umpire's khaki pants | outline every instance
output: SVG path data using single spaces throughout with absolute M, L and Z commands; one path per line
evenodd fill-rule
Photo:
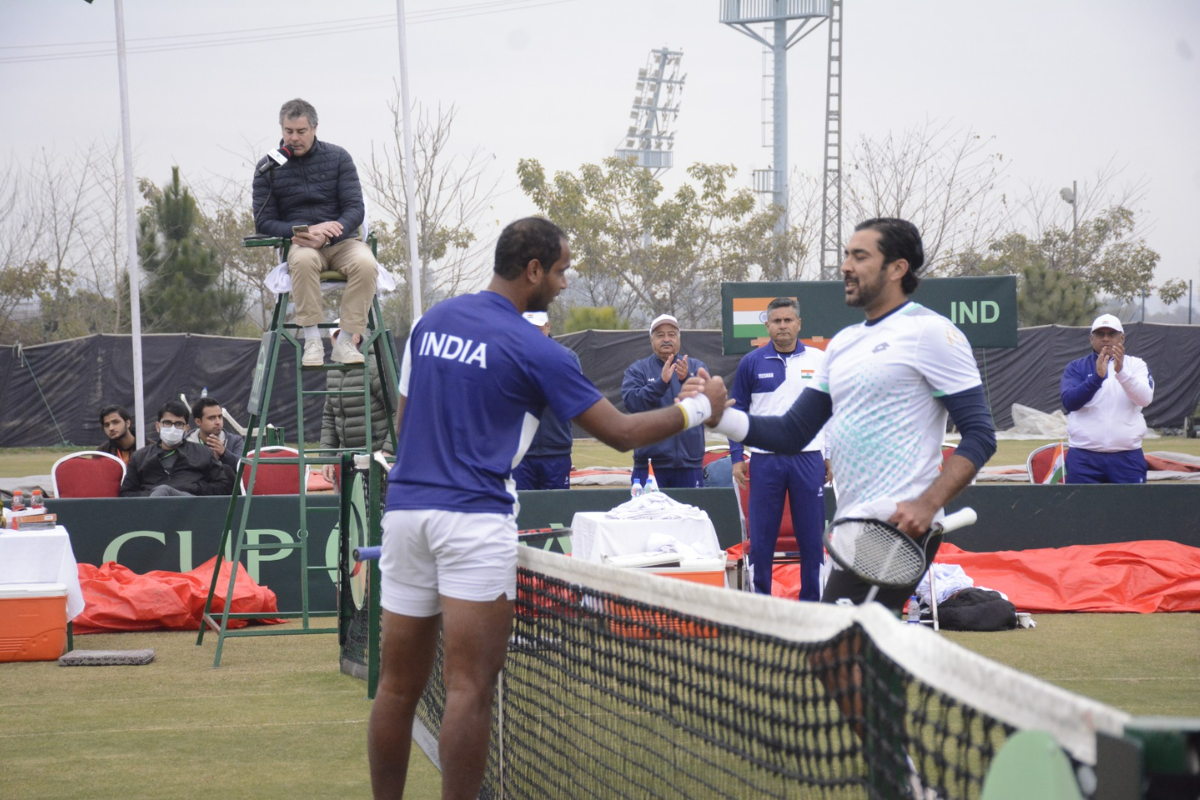
M 319 249 L 293 246 L 287 255 L 292 286 L 292 298 L 295 304 L 295 323 L 303 327 L 318 325 L 324 319 L 319 275 L 322 271 L 335 270 L 346 275 L 347 281 L 343 294 L 339 328 L 351 334 L 366 334 L 368 315 L 376 289 L 377 266 L 370 247 L 359 239 L 348 239 L 331 246 Z

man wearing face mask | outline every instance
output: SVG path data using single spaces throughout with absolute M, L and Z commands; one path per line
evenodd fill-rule
M 234 472 L 230 467 L 213 458 L 209 448 L 199 443 L 184 441 L 188 431 L 189 410 L 181 401 L 169 401 L 158 410 L 156 427 L 160 442 L 150 444 L 138 450 L 131 456 L 120 492 L 120 497 L 157 497 L 227 495 L 233 490 Z

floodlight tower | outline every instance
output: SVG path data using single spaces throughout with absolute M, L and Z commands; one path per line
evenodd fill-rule
M 647 169 L 657 176 L 673 166 L 673 154 L 674 128 L 679 112 L 681 96 L 687 76 L 680 69 L 682 52 L 664 48 L 650 51 L 646 68 L 639 69 L 635 95 L 630 116 L 632 122 L 622 145 L 615 149 L 616 158 L 634 158 L 636 165 Z
M 720 22 L 732 27 L 764 45 L 771 53 L 771 68 L 767 76 L 773 79 L 770 128 L 770 136 L 773 161 L 771 170 L 756 170 L 754 175 L 755 191 L 770 195 L 773 203 L 785 209 L 775 226 L 776 235 L 782 234 L 786 226 L 788 201 L 787 178 L 788 161 L 787 156 L 788 126 L 786 53 L 789 48 L 812 32 L 829 17 L 831 0 L 721 0 Z M 769 30 L 762 36 L 749 26 L 765 23 Z M 789 32 L 789 24 L 792 20 L 800 23 Z

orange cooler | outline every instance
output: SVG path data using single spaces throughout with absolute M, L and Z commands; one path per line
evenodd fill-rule
M 66 650 L 66 585 L 50 583 L 33 583 L 29 584 L 0 584 L 0 662 L 57 660 Z
M 688 581 L 721 588 L 727 588 L 726 575 L 726 561 L 725 556 L 711 559 L 689 559 L 687 567 L 649 568 L 656 575 Z

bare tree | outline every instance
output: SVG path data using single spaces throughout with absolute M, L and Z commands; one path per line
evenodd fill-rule
M 852 151 L 845 177 L 845 210 L 851 225 L 872 217 L 900 217 L 912 221 L 921 230 L 926 256 L 925 275 L 958 273 L 957 253 L 979 252 L 1006 228 L 1011 215 L 1007 199 L 998 186 L 1005 168 L 1002 154 L 991 151 L 992 137 L 985 138 L 970 129 L 952 130 L 949 124 L 930 121 L 921 126 L 875 140 L 864 137 Z
M 79 254 L 86 251 L 85 242 L 91 232 L 93 217 L 92 203 L 95 184 L 95 150 L 89 146 L 66 158 L 42 149 L 35 158 L 30 170 L 45 219 L 44 240 L 41 251 L 51 270 L 53 297 L 60 301 L 68 296 L 76 278 L 74 266 L 78 262 Z
M 819 176 L 808 175 L 793 168 L 788 184 L 789 198 L 787 227 L 791 241 L 791 257 L 783 260 L 784 269 L 778 280 L 793 281 L 820 280 L 822 223 L 823 179 Z
M 45 220 L 40 208 L 28 202 L 25 174 L 10 160 L 0 171 L 0 341 L 10 341 L 16 327 L 14 314 L 20 306 L 33 298 L 40 283 L 46 279 L 48 271 L 45 261 L 38 258 L 38 248 L 43 236 Z
M 453 106 L 433 113 L 418 107 L 414 119 L 414 183 L 423 308 L 440 299 L 472 289 L 487 276 L 487 255 L 495 222 L 487 218 L 499 181 L 488 174 L 494 157 L 477 148 L 457 157 L 449 144 L 456 110 Z M 370 159 L 362 171 L 372 219 L 376 222 L 375 231 L 379 239 L 379 260 L 406 287 L 408 279 L 407 206 L 404 189 L 403 112 L 398 92 L 388 105 L 393 117 L 392 139 L 378 146 L 373 144 Z M 401 324 L 404 329 L 411 291 L 398 286 Z
M 1186 283 L 1174 279 L 1155 287 L 1154 275 L 1160 256 L 1146 242 L 1147 222 L 1139 208 L 1149 187 L 1145 178 L 1117 184 L 1124 170 L 1111 161 L 1096 171 L 1094 177 L 1070 188 L 1029 183 L 1011 221 L 1012 228 L 989 243 L 985 251 L 963 256 L 975 272 L 1021 275 L 1020 293 L 1046 294 L 1042 282 L 1072 280 L 1090 295 L 1120 301 L 1133 301 L 1156 290 L 1164 303 L 1176 302 L 1186 291 Z M 1026 305 L 1042 307 L 1041 321 L 1051 321 L 1060 313 L 1070 316 L 1067 306 L 1061 313 L 1046 297 L 1025 298 Z M 1086 306 L 1073 318 L 1084 319 L 1089 312 Z M 1036 281 L 1026 281 L 1028 274 L 1038 276 Z M 1040 273 L 1059 273 L 1045 277 Z
M 92 214 L 86 235 L 81 239 L 90 273 L 82 281 L 97 295 L 112 298 L 112 324 L 105 329 L 117 333 L 130 328 L 126 305 L 126 285 L 124 279 L 128 264 L 126 242 L 127 221 L 125 215 L 124 173 L 119 140 L 99 148 L 96 154 L 91 206 Z

